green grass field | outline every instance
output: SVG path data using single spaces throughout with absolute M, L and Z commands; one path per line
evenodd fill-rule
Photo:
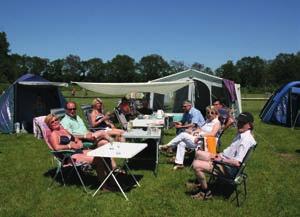
M 130 201 L 125 201 L 121 193 L 98 193 L 93 199 L 90 194 L 85 194 L 80 185 L 72 184 L 62 187 L 56 181 L 52 190 L 46 190 L 52 179 L 46 173 L 55 167 L 46 144 L 41 140 L 37 140 L 31 134 L 11 135 L 0 134 L 0 216 L 39 216 L 48 217 L 87 216 L 207 216 L 273 216 L 300 216 L 300 174 L 299 144 L 300 138 L 299 128 L 294 130 L 278 126 L 265 124 L 260 121 L 258 115 L 264 103 L 260 101 L 244 101 L 242 110 L 252 112 L 255 116 L 255 133 L 258 146 L 251 159 L 246 169 L 248 176 L 248 196 L 242 207 L 237 208 L 235 203 L 216 196 L 213 200 L 203 201 L 192 200 L 186 192 L 185 182 L 194 177 L 192 170 L 188 168 L 178 171 L 172 171 L 172 165 L 167 163 L 165 156 L 161 154 L 158 177 L 154 176 L 151 170 L 133 170 L 134 174 L 138 174 L 142 177 L 140 181 L 141 187 L 133 189 L 126 193 Z M 230 142 L 236 129 L 229 129 L 222 138 L 223 149 Z M 107 109 L 111 109 L 116 102 L 116 98 L 104 98 Z M 174 135 L 174 131 L 169 130 L 164 138 L 164 142 L 169 141 Z M 92 99 L 77 98 L 76 100 L 79 104 L 90 103 Z M 89 190 L 94 191 L 97 183 L 93 183 Z

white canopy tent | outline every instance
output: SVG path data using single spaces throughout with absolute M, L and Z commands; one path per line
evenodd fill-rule
M 162 94 L 168 94 L 173 92 L 179 89 L 192 83 L 194 82 L 190 80 L 186 80 L 188 81 L 178 81 L 160 82 L 156 82 L 134 83 L 102 83 L 80 82 L 70 82 L 76 84 L 88 90 L 93 91 L 98 93 L 102 93 L 112 95 L 126 95 L 127 93 L 136 92 L 152 92 Z

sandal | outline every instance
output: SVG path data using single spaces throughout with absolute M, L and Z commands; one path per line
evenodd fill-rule
M 180 164 L 176 164 L 173 168 L 173 170 L 179 170 L 184 168 L 184 165 Z
M 203 200 L 211 199 L 212 198 L 212 194 L 210 190 L 209 190 L 205 193 L 201 191 L 191 196 L 192 199 Z

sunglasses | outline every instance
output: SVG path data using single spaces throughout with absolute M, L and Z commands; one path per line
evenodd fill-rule
M 67 110 L 71 111 L 75 111 L 77 109 L 75 108 L 67 108 Z
M 49 123 L 52 124 L 58 121 L 58 119 L 56 118 L 54 119 Z

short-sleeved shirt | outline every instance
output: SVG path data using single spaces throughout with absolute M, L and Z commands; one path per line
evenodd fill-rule
M 223 157 L 236 160 L 242 162 L 244 158 L 250 147 L 256 144 L 256 142 L 250 130 L 247 130 L 247 131 L 243 133 L 239 133 L 234 139 L 230 146 L 225 149 L 222 154 Z
M 196 126 L 201 127 L 205 122 L 204 118 L 203 117 L 203 116 L 199 110 L 193 107 L 189 110 L 189 112 L 188 113 L 184 113 L 181 121 L 183 125 L 184 124 L 188 124 L 192 123 L 198 125 Z
M 61 121 L 62 126 L 66 129 L 72 134 L 77 135 L 84 135 L 89 132 L 84 123 L 82 119 L 77 115 L 76 118 L 73 118 L 68 115 L 65 115 L 63 119 Z

